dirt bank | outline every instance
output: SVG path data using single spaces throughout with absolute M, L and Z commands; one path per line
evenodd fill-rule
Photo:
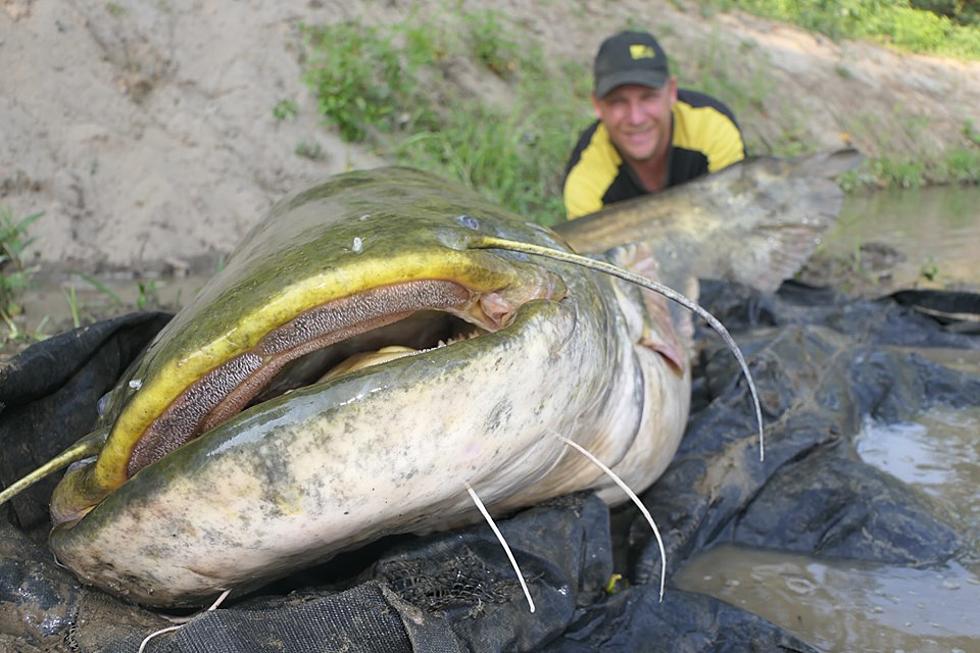
M 356 19 L 369 23 L 397 21 L 420 8 L 443 20 L 454 20 L 447 3 L 372 2 L 355 4 L 317 0 L 220 2 L 216 0 L 90 3 L 79 0 L 0 0 L 0 202 L 18 216 L 42 210 L 45 215 L 31 227 L 36 240 L 32 255 L 48 265 L 83 271 L 120 267 L 138 270 L 179 268 L 226 253 L 270 204 L 291 190 L 342 170 L 384 163 L 367 149 L 346 144 L 317 117 L 313 100 L 301 80 L 298 25 Z M 834 43 L 793 28 L 742 15 L 704 16 L 694 8 L 683 10 L 668 2 L 589 2 L 564 13 L 551 4 L 513 1 L 492 4 L 519 31 L 540 41 L 546 52 L 587 66 L 601 38 L 631 22 L 654 28 L 678 63 L 683 82 L 708 66 L 741 89 L 735 99 L 750 143 L 763 151 L 796 139 L 807 146 L 834 147 L 850 141 L 866 151 L 937 152 L 959 140 L 966 120 L 980 125 L 980 65 L 891 52 L 865 43 Z M 507 92 L 487 72 L 488 79 L 469 78 L 466 90 L 498 99 Z M 284 97 L 297 101 L 296 120 L 276 120 L 272 109 Z M 322 154 L 318 159 L 296 154 L 300 142 Z

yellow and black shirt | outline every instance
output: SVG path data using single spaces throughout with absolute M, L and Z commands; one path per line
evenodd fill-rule
M 740 130 L 730 109 L 722 103 L 705 94 L 681 89 L 672 111 L 672 146 L 669 153 L 668 187 L 680 184 L 710 172 L 715 172 L 745 158 L 745 149 Z M 582 133 L 566 168 L 563 190 L 564 201 L 568 217 L 573 218 L 592 213 L 611 203 L 640 196 L 648 193 L 612 143 L 604 125 L 597 121 Z

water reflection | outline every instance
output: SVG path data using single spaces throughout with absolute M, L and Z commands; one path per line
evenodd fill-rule
M 980 621 L 977 617 L 980 600 L 980 576 L 956 563 L 939 570 L 926 570 L 851 561 L 820 561 L 804 556 L 772 551 L 750 550 L 726 545 L 712 550 L 686 565 L 672 580 L 682 589 L 706 593 L 760 615 L 796 634 L 823 651 L 891 652 L 896 651 L 980 651 Z
M 854 442 L 862 460 L 920 489 L 931 496 L 943 501 L 973 529 L 980 529 L 980 436 L 980 407 L 957 409 L 946 407 L 936 407 L 919 415 L 912 423 L 880 424 L 868 420 Z
M 682 589 L 706 593 L 763 616 L 825 651 L 895 652 L 980 652 L 980 567 L 972 562 L 967 567 L 952 563 L 940 569 L 919 569 L 847 560 L 820 560 L 796 554 L 722 546 L 703 554 L 684 566 L 672 581 Z M 980 406 L 956 409 L 938 405 L 919 414 L 913 421 L 891 425 L 868 420 L 854 441 L 860 459 L 917 488 L 947 508 L 969 540 L 980 541 Z M 977 370 L 975 357 L 955 358 L 966 372 Z M 952 356 L 951 352 L 939 352 L 939 358 Z
M 831 274 L 835 285 L 851 282 L 860 286 L 867 283 L 887 289 L 918 287 L 951 287 L 980 288 L 980 267 L 976 259 L 976 243 L 980 242 L 980 187 L 953 186 L 894 191 L 886 191 L 848 197 L 836 223 L 826 235 L 820 253 L 841 260 L 844 267 Z

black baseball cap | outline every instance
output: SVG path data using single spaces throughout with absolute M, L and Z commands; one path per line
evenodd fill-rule
M 596 97 L 601 98 L 618 86 L 626 84 L 636 84 L 656 88 L 662 87 L 669 78 L 668 60 L 666 54 L 652 35 L 646 32 L 623 31 L 606 39 L 600 46 L 594 62 L 594 92 Z

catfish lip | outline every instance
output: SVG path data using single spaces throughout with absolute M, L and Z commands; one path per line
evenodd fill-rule
M 552 284 L 532 284 L 519 286 L 517 292 L 476 292 L 455 281 L 442 279 L 410 281 L 374 288 L 326 303 L 303 312 L 288 322 L 269 332 L 251 349 L 221 364 L 193 383 L 154 420 L 137 441 L 127 465 L 128 477 L 194 438 L 234 416 L 262 391 L 287 364 L 310 353 L 404 319 L 420 311 L 441 311 L 454 315 L 487 331 L 494 332 L 506 326 L 520 306 L 530 300 L 552 298 L 558 289 Z

